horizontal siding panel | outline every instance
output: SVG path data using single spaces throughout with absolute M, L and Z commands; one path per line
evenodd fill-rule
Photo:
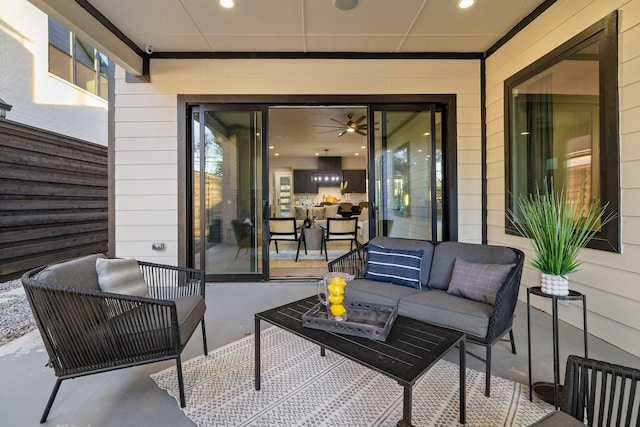
M 151 151 L 155 150 L 166 151 L 177 151 L 177 139 L 174 135 L 169 137 L 134 137 L 118 138 L 116 146 L 118 152 L 131 151 Z
M 171 165 L 116 165 L 116 175 L 118 180 L 156 180 L 177 179 L 177 164 Z
M 151 137 L 177 137 L 177 123 L 175 119 L 170 122 L 115 122 L 115 134 L 116 138 L 121 136 L 132 137 L 138 136 Z
M 118 210 L 125 211 L 160 210 L 166 210 L 175 209 L 176 203 L 176 195 L 156 195 L 152 196 L 146 195 L 137 195 L 127 196 L 123 195 L 119 197 L 117 202 Z
M 85 221 L 102 221 L 106 222 L 108 219 L 108 212 L 104 209 L 92 211 L 85 209 L 82 211 L 75 211 L 71 212 L 65 211 L 52 211 L 42 212 L 38 210 L 34 213 L 20 212 L 20 214 L 8 215 L 0 215 L 0 227 L 22 227 L 51 224 L 78 223 Z
M 177 241 L 177 229 L 173 226 L 143 226 L 138 225 L 134 226 L 119 226 L 116 232 L 116 240 L 124 242 L 127 241 L 148 241 L 150 237 L 154 237 L 153 242 Z
M 142 95 L 120 94 L 115 98 L 115 108 L 126 107 L 171 107 L 175 108 L 177 101 L 176 95 L 168 94 L 159 94 Z
M 155 149 L 157 150 L 143 151 L 117 151 L 115 155 L 116 163 L 119 165 L 129 165 L 150 164 L 155 165 L 170 164 L 176 164 L 176 151 L 163 151 Z
M 150 195 L 168 194 L 177 195 L 177 180 L 162 180 L 146 181 L 132 180 L 122 181 L 120 180 L 115 182 L 115 192 L 116 196 L 123 195 L 139 195 L 143 194 Z
M 166 225 L 173 226 L 177 226 L 177 209 L 172 211 L 116 211 L 116 223 L 120 226 L 136 226 L 140 225 L 145 226 L 162 226 Z
M 175 106 L 171 107 L 167 107 L 147 106 L 140 108 L 118 108 L 115 113 L 115 122 L 139 122 L 137 121 L 153 122 L 175 121 L 177 118 L 177 109 Z

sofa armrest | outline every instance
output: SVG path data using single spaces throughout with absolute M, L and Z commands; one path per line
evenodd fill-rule
M 360 278 L 364 277 L 367 260 L 368 248 L 368 244 L 364 244 L 328 263 L 328 268 L 329 272 L 341 272 L 351 274 L 356 278 Z
M 196 295 L 205 296 L 205 288 L 204 271 L 190 268 L 150 263 L 142 261 L 137 261 L 142 271 L 149 290 L 149 295 L 154 298 L 167 299 L 190 295 Z
M 500 338 L 511 328 L 513 320 L 513 316 L 518 297 L 525 256 L 523 252 L 517 249 L 511 248 L 515 253 L 517 257 L 516 264 L 513 268 L 496 294 L 496 299 L 493 313 L 489 321 L 488 331 L 486 339 L 487 342 L 492 342 Z

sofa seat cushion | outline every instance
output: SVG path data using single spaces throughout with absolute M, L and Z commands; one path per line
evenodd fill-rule
M 405 296 L 417 293 L 419 290 L 410 287 L 397 285 L 386 282 L 375 281 L 367 279 L 354 279 L 345 287 L 345 295 L 347 302 L 363 302 L 377 304 L 396 306 L 401 298 Z
M 433 255 L 433 263 L 428 283 L 429 288 L 446 290 L 448 288 L 456 257 L 468 262 L 486 264 L 513 264 L 517 262 L 517 255 L 512 249 L 507 247 L 456 242 L 441 242 L 435 248 Z
M 96 268 L 96 260 L 100 258 L 104 258 L 104 254 L 94 254 L 50 265 L 37 274 L 37 282 L 44 285 L 92 290 L 100 290 Z
M 416 251 L 423 250 L 423 255 L 420 274 L 421 287 L 426 287 L 430 274 L 432 261 L 432 257 L 434 252 L 434 247 L 431 242 L 422 240 L 398 238 L 387 237 L 381 236 L 383 237 L 376 237 L 370 241 L 370 244 L 385 248 L 393 249 L 412 250 Z
M 442 290 L 428 290 L 402 297 L 398 305 L 398 315 L 404 316 L 435 325 L 457 330 L 481 338 L 486 338 L 490 317 L 493 311 L 493 306 L 452 295 Z

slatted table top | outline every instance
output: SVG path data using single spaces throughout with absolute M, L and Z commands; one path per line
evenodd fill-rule
M 256 314 L 257 318 L 277 326 L 381 373 L 397 381 L 402 385 L 413 385 L 418 378 L 428 370 L 454 346 L 465 338 L 464 333 L 428 324 L 401 316 L 398 316 L 385 342 L 308 328 L 302 325 L 302 316 L 319 302 L 315 295 Z

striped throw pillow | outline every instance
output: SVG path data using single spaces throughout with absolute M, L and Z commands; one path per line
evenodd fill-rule
M 376 281 L 389 282 L 399 285 L 420 289 L 421 285 L 420 277 L 422 258 L 425 251 L 419 250 L 406 250 L 386 248 L 370 244 L 368 248 L 367 268 L 365 278 Z

